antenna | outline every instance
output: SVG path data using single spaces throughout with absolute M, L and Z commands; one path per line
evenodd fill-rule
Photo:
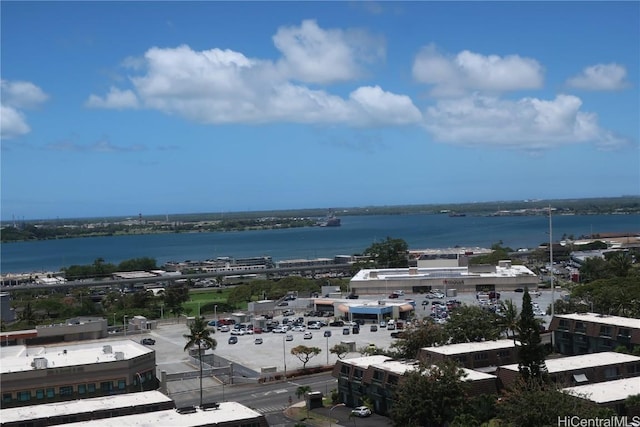
M 549 239 L 550 261 L 550 278 L 552 293 L 551 311 L 551 315 L 554 316 L 555 314 L 555 286 L 554 281 L 553 258 L 553 249 L 552 226 L 552 212 L 550 204 L 549 206 Z

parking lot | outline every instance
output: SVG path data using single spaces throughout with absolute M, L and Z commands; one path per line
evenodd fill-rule
M 347 358 L 360 357 L 359 349 L 373 344 L 381 348 L 388 348 L 395 339 L 391 337 L 391 331 L 380 327 L 374 332 L 370 331 L 370 323 L 360 327 L 358 334 L 343 335 L 343 327 L 324 327 L 320 329 L 306 329 L 313 335 L 308 339 L 304 339 L 305 332 L 267 333 L 237 336 L 237 344 L 229 344 L 230 333 L 217 331 L 213 335 L 217 342 L 217 347 L 213 354 L 225 358 L 217 360 L 214 356 L 214 365 L 226 365 L 228 360 L 259 373 L 264 369 L 280 372 L 301 369 L 303 364 L 299 359 L 291 354 L 291 348 L 302 344 L 321 349 L 321 353 L 313 357 L 306 366 L 311 367 L 336 363 L 337 356 L 328 352 L 335 344 L 348 343 L 357 351 L 347 354 Z M 158 370 L 158 376 L 163 370 L 169 373 L 182 372 L 195 369 L 188 361 L 188 355 L 183 349 L 186 341 L 183 335 L 189 332 L 183 317 L 180 322 L 161 323 L 157 329 L 144 336 L 154 338 Z M 424 294 L 406 294 L 400 298 L 407 300 L 414 300 L 416 304 L 416 314 L 419 318 L 430 315 L 433 304 L 423 305 L 423 301 L 427 301 Z M 458 300 L 463 304 L 480 305 L 475 293 L 458 293 L 456 297 L 445 298 L 438 301 Z M 551 303 L 552 290 L 542 290 L 539 296 L 532 296 L 532 301 L 537 303 L 544 312 Z M 516 292 L 501 292 L 500 300 L 512 299 L 520 309 L 523 294 Z M 375 299 L 381 296 L 361 296 L 361 300 L 353 300 L 354 305 L 366 299 Z M 548 325 L 551 316 L 540 316 Z M 555 298 L 559 298 L 564 294 L 556 290 Z M 255 338 L 262 338 L 262 344 L 255 344 Z M 323 336 L 326 330 L 332 331 L 330 337 Z M 297 310 L 295 316 L 302 316 L 305 312 Z M 275 319 L 281 321 L 283 316 L 276 316 Z M 305 324 L 312 318 L 305 317 Z M 291 341 L 287 340 L 287 336 L 291 336 Z

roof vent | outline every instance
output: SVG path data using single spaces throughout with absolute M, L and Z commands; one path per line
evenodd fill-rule
M 36 369 L 46 369 L 48 364 L 48 362 L 46 358 L 42 357 L 37 357 L 39 358 L 34 358 L 34 359 L 31 365 L 33 367 Z
M 119 352 L 115 352 L 115 359 L 118 360 L 124 360 L 124 352 L 118 351 Z
M 112 346 L 110 345 L 104 345 L 103 348 L 103 353 L 108 354 L 112 353 Z
M 195 406 L 184 406 L 186 407 L 181 407 L 176 409 L 176 413 L 177 412 L 180 414 L 190 414 L 198 412 Z

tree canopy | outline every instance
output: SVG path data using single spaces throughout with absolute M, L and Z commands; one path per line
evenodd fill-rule
M 404 268 L 408 267 L 408 244 L 402 239 L 388 237 L 383 241 L 374 243 L 364 251 L 364 255 L 369 256 L 374 262 L 376 268 Z
M 290 352 L 296 357 L 303 363 L 303 369 L 306 369 L 306 364 L 314 357 L 321 353 L 321 349 L 317 347 L 310 347 L 303 345 L 299 345 L 292 348 Z

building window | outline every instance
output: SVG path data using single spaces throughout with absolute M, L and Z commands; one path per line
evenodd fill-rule
M 577 321 L 575 324 L 575 332 L 580 333 L 586 333 L 586 327 L 585 323 L 581 321 Z
M 363 370 L 361 369 L 355 369 L 354 372 L 354 376 L 353 374 L 354 379 L 358 379 L 358 380 L 362 379 L 363 375 Z
M 44 399 L 44 389 L 39 389 L 37 390 L 36 391 L 36 399 L 40 400 L 43 399 Z
M 77 386 L 77 390 L 79 395 L 83 395 L 86 394 L 86 386 L 85 384 L 81 384 Z
M 126 384 L 125 380 L 118 380 L 118 389 L 120 390 L 124 390 L 126 388 Z
M 488 359 L 488 355 L 485 351 L 484 353 L 476 353 L 474 356 L 474 360 L 478 361 L 482 360 L 486 360 Z
M 384 371 L 374 370 L 373 374 L 373 378 L 374 380 L 382 382 L 384 379 Z
M 565 319 L 560 319 L 559 325 L 559 329 L 562 330 L 568 330 L 569 328 L 569 321 Z
M 606 349 L 611 349 L 612 347 L 612 341 L 609 339 L 604 338 L 602 339 L 601 340 L 601 346 Z
M 607 337 L 611 337 L 612 333 L 612 327 L 610 326 L 602 325 L 600 329 L 600 336 Z
M 618 368 L 616 367 L 609 367 L 605 369 L 604 374 L 604 375 L 606 379 L 613 379 L 618 377 Z
M 510 351 L 508 350 L 500 350 L 500 352 L 499 350 L 497 354 L 499 358 L 508 357 L 510 356 Z
M 63 386 L 59 388 L 59 393 L 61 397 L 68 397 L 73 395 L 73 387 L 71 386 Z
M 387 382 L 394 385 L 398 383 L 398 376 L 394 375 L 389 375 L 388 378 Z
M 619 328 L 618 335 L 619 338 L 630 338 L 631 336 L 631 330 L 628 328 Z
M 348 376 L 350 372 L 350 367 L 347 365 L 343 365 L 341 368 L 341 374 Z
M 17 400 L 20 401 L 27 401 L 31 400 L 31 395 L 30 391 L 21 391 L 17 393 Z
M 55 396 L 55 389 L 53 388 L 47 388 L 46 390 L 46 394 L 47 398 L 54 398 Z
M 630 374 L 640 373 L 640 364 L 631 364 L 627 365 L 627 373 Z
M 111 392 L 113 389 L 113 383 L 109 381 L 105 382 L 101 382 L 100 384 L 100 387 L 102 392 Z
M 12 394 L 10 393 L 3 393 L 2 396 L 2 402 L 5 403 L 10 403 L 12 400 Z
M 87 384 L 87 389 L 88 393 L 94 393 L 96 392 L 96 388 L 95 383 L 89 383 L 91 384 Z

